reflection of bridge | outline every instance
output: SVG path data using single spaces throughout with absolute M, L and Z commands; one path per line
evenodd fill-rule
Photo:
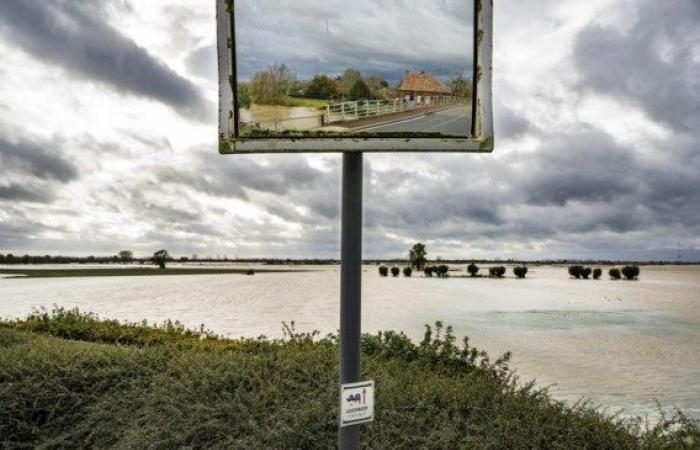
M 453 136 L 471 136 L 471 108 L 463 104 L 453 107 L 412 117 L 390 121 L 386 121 L 373 125 L 369 125 L 357 130 L 364 132 L 409 132 L 440 133 Z
M 391 115 L 403 113 L 425 111 L 432 109 L 456 105 L 464 102 L 464 100 L 457 97 L 447 96 L 439 96 L 425 99 L 421 102 L 411 101 L 405 101 L 400 99 L 390 100 L 367 100 L 332 103 L 327 106 L 323 119 L 324 125 L 334 125 L 343 126 L 347 125 L 338 122 L 347 122 L 360 121 L 386 115 Z
M 258 121 L 241 122 L 242 127 L 280 132 L 285 131 L 322 130 L 340 132 L 344 130 L 371 130 L 391 132 L 397 131 L 430 132 L 441 132 L 442 125 L 433 129 L 435 118 L 451 117 L 455 114 L 464 119 L 466 124 L 461 123 L 448 127 L 455 130 L 470 129 L 470 112 L 463 98 L 444 96 L 431 98 L 429 102 L 424 100 L 420 103 L 412 101 L 394 100 L 369 100 L 333 103 L 328 105 L 324 112 L 308 116 Z M 469 135 L 466 131 L 454 131 L 454 135 Z M 431 129 L 418 129 L 414 126 Z M 452 109 L 460 112 L 450 113 Z

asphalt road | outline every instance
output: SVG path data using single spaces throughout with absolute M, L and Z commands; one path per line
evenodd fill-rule
M 391 123 L 364 128 L 360 131 L 365 132 L 430 132 L 462 137 L 471 135 L 471 108 L 464 106 L 460 106 L 443 111 L 434 113 L 430 113 L 422 116 Z

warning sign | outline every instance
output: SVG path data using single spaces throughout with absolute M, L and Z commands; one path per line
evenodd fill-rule
M 364 382 L 345 384 L 341 385 L 340 394 L 340 427 L 349 426 L 369 422 L 374 419 L 374 381 L 366 381 Z

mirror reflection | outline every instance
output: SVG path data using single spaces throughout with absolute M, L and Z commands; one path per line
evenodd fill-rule
M 234 2 L 236 26 L 237 93 L 239 137 L 289 136 L 339 136 L 365 134 L 386 136 L 467 137 L 471 135 L 473 75 L 473 0 L 283 0 L 239 0 Z

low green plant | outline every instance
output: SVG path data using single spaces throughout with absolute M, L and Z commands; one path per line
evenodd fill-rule
M 412 275 L 413 269 L 409 266 L 407 266 L 403 268 L 403 273 L 405 277 L 411 277 Z
M 432 277 L 434 272 L 434 267 L 430 266 L 425 266 L 424 270 L 423 271 L 425 276 L 428 277 Z
M 594 269 L 593 270 L 593 278 L 596 280 L 600 279 L 600 278 L 602 275 L 602 271 L 600 268 L 596 268 Z
M 622 268 L 621 272 L 624 277 L 628 280 L 632 280 L 637 279 L 640 273 L 640 270 L 638 266 L 626 266 Z
M 528 268 L 525 266 L 517 266 L 513 268 L 513 271 L 516 276 L 516 277 L 521 279 L 525 278 L 527 273 L 528 273 Z
M 396 266 L 395 266 L 391 268 L 391 273 L 393 277 L 398 277 L 400 273 L 400 268 Z
M 592 273 L 592 269 L 589 267 L 585 267 L 581 269 L 580 273 L 582 278 L 585 279 L 589 279 L 589 278 Z
M 611 268 L 609 271 L 609 275 L 611 279 L 617 280 L 621 279 L 622 276 L 620 270 L 616 268 Z
M 284 325 L 283 339 L 224 339 L 172 325 L 121 324 L 71 310 L 57 310 L 51 313 L 37 312 L 23 320 L 0 323 L 0 448 L 333 448 L 337 441 L 338 405 L 338 335 L 297 332 L 293 323 Z M 609 415 L 583 401 L 571 406 L 551 398 L 547 390 L 517 379 L 509 367 L 510 353 L 494 360 L 464 337 L 460 346 L 451 328 L 439 323 L 426 327 L 423 339 L 415 344 L 404 333 L 389 331 L 362 335 L 363 378 L 377 381 L 377 420 L 363 428 L 363 445 L 384 448 L 452 448 L 487 449 L 513 448 L 610 449 L 672 449 L 697 448 L 700 438 L 698 424 L 679 413 L 646 427 L 644 421 Z
M 381 265 L 378 268 L 379 275 L 383 277 L 384 277 L 388 276 L 389 270 L 387 266 Z
M 480 269 L 479 268 L 475 263 L 472 263 L 468 265 L 467 270 L 471 277 L 476 277 Z

